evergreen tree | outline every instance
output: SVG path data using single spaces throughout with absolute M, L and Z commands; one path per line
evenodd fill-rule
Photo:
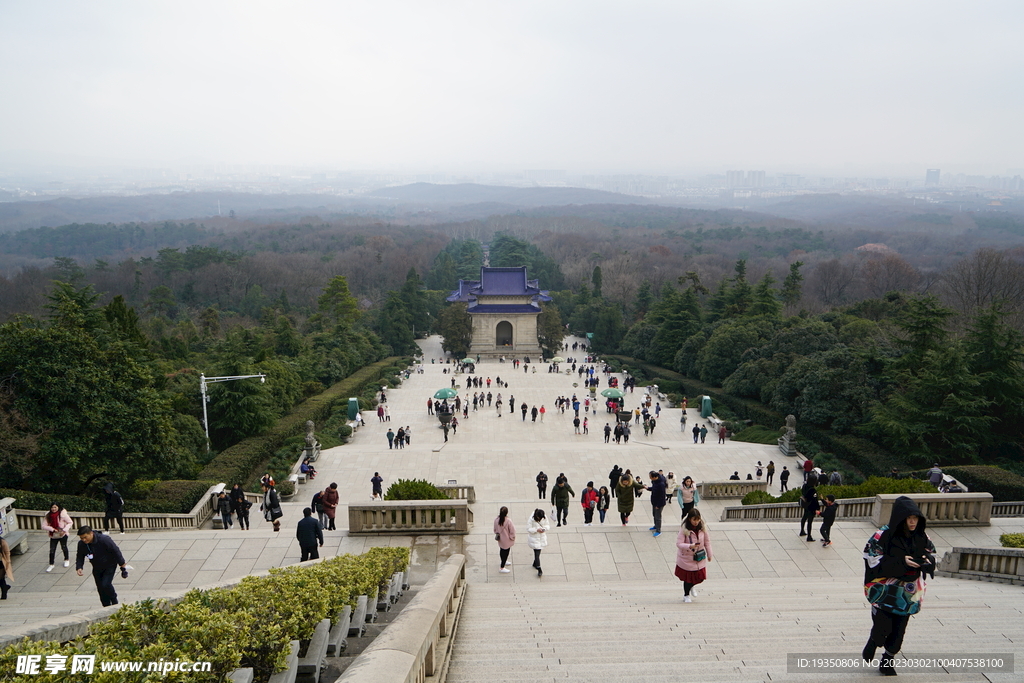
M 603 277 L 601 268 L 599 265 L 595 265 L 592 274 L 593 293 L 596 298 L 602 298 L 602 291 Z
M 790 264 L 790 271 L 784 280 L 782 288 L 779 296 L 782 301 L 787 307 L 796 305 L 799 301 L 801 297 L 801 284 L 804 278 L 799 270 L 804 264 L 800 260 Z
M 773 318 L 778 318 L 782 311 L 782 304 L 776 296 L 775 290 L 771 286 L 776 282 L 770 273 L 766 273 L 755 289 L 753 295 L 753 302 L 748 313 L 753 316 L 767 316 Z

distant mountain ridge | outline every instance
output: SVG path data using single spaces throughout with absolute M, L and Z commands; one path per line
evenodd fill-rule
M 595 204 L 651 204 L 648 199 L 606 191 L 568 187 L 534 187 L 526 188 L 484 185 L 471 183 L 453 184 L 422 183 L 382 188 L 363 195 L 363 197 L 385 198 L 400 202 L 443 204 L 465 204 L 488 203 L 522 207 Z

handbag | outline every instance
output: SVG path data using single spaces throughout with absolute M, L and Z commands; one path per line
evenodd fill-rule
M 496 541 L 500 541 L 501 540 L 500 533 L 495 533 L 495 539 Z
M 703 561 L 707 559 L 707 554 L 706 549 L 702 547 L 700 550 L 694 551 L 693 558 L 694 562 L 699 562 Z M 699 536 L 698 539 L 699 542 Z

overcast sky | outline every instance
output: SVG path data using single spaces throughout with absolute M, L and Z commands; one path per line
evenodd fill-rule
M 865 1 L 849 2 L 724 1 L 616 2 L 575 1 L 373 2 L 48 2 L 3 0 L 0 4 L 0 156 L 19 161 L 64 159 L 113 160 L 160 164 L 196 159 L 226 163 L 316 164 L 335 169 L 501 170 L 556 169 L 590 172 L 666 172 L 735 169 L 799 170 L 924 169 L 1001 174 L 1024 167 L 1024 2 Z

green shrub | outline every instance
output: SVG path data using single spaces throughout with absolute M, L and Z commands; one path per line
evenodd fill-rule
M 1024 501 L 1024 477 L 1000 468 L 992 466 L 955 466 L 942 469 L 944 473 L 955 478 L 965 484 L 971 492 L 987 492 L 992 494 L 993 500 L 997 502 L 1010 501 Z
M 1024 533 L 1009 533 L 1000 535 L 1000 542 L 1003 547 L 1018 548 L 1024 548 Z
M 427 480 L 410 480 L 400 479 L 391 484 L 384 496 L 384 500 L 446 500 L 450 497 Z
M 759 425 L 753 425 L 734 433 L 732 437 L 732 441 L 738 441 L 770 445 L 776 445 L 781 432 Z
M 750 492 L 743 497 L 741 501 L 741 505 L 757 505 L 778 502 L 776 498 L 766 491 L 755 490 Z
M 181 480 L 168 480 L 159 482 L 152 488 L 149 495 L 144 504 L 147 512 L 155 512 L 177 514 L 184 514 L 190 511 L 210 487 L 221 482 L 211 481 Z M 226 486 L 230 488 L 235 482 L 225 481 Z

